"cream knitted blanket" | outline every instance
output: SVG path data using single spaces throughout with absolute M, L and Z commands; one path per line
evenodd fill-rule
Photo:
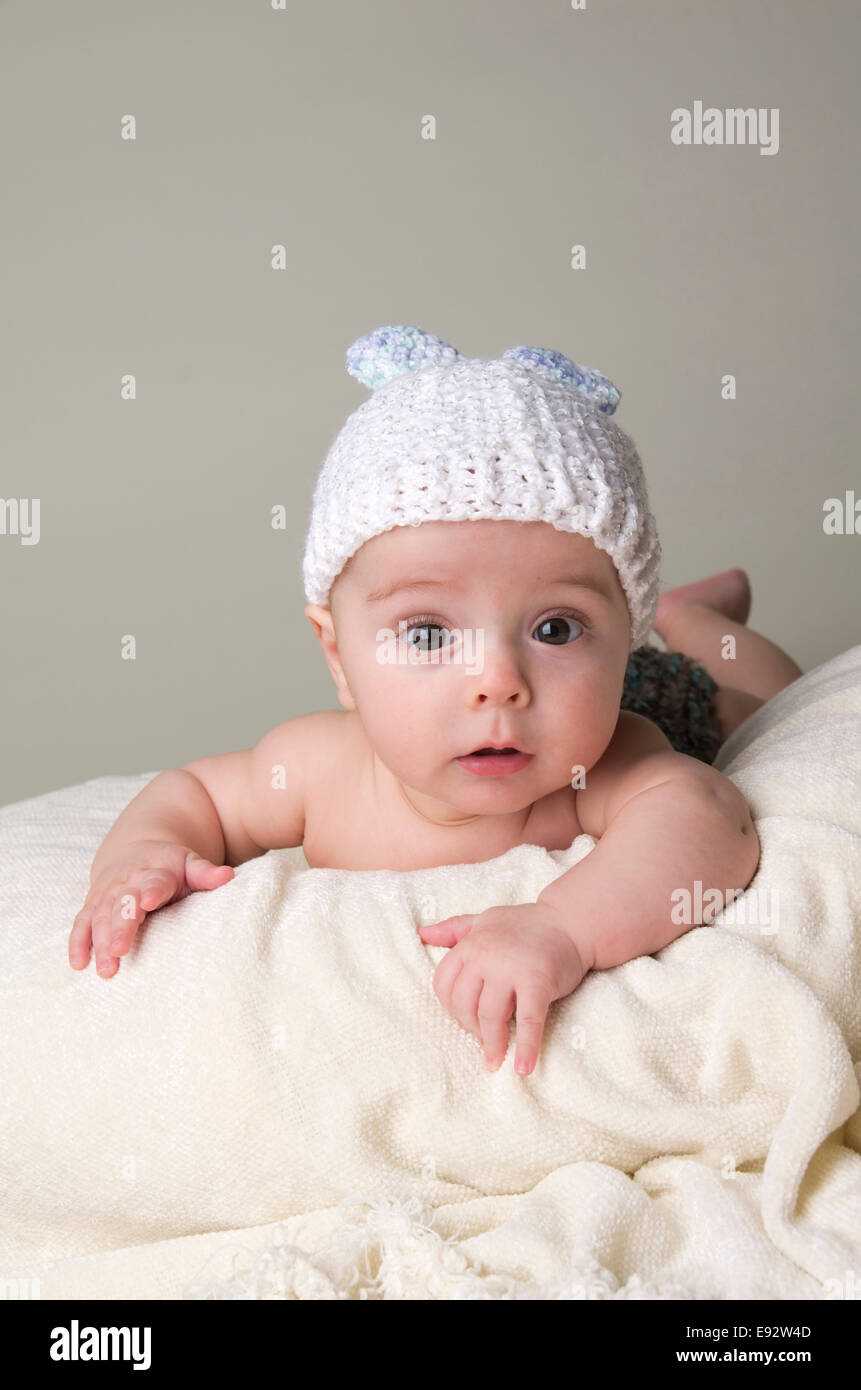
M 90 859 L 116 815 L 153 775 L 103 777 L 0 809 L 0 1277 L 44 1298 L 281 1297 L 291 1299 L 826 1298 L 857 1295 L 861 1281 L 861 645 L 807 674 L 738 729 L 717 762 L 747 795 L 763 846 L 761 866 L 748 891 L 710 927 L 693 929 L 656 955 L 588 976 L 574 994 L 552 1006 L 537 1070 L 524 1080 L 513 1074 L 513 1045 L 500 1072 L 485 1073 L 479 1046 L 438 1004 L 431 979 L 445 948 L 424 946 L 417 926 L 454 914 L 535 899 L 543 887 L 593 848 L 585 835 L 562 853 L 523 845 L 490 862 L 410 872 L 309 870 L 299 850 L 272 852 L 239 868 L 233 881 L 211 894 L 195 894 L 155 915 L 112 980 L 70 970 L 66 953 L 70 922 L 85 896 Z

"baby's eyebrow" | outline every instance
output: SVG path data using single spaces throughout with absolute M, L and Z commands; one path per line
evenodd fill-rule
M 395 593 L 433 586 L 447 587 L 451 582 L 437 578 L 427 578 L 408 581 L 396 581 L 390 585 L 373 590 L 367 596 L 366 602 L 375 603 L 391 597 Z
M 609 585 L 603 578 L 588 574 L 559 576 L 543 576 L 534 581 L 537 589 L 554 585 L 562 585 L 590 589 L 611 603 L 613 596 Z M 450 587 L 453 581 L 430 577 L 404 581 L 395 581 L 391 584 L 371 591 L 365 600 L 370 603 L 377 603 L 389 598 L 396 593 L 434 586 L 439 587 Z
M 556 585 L 563 585 L 580 588 L 587 588 L 604 598 L 609 602 L 613 602 L 613 593 L 610 583 L 602 576 L 598 576 L 587 573 L 561 576 L 543 576 L 536 580 L 536 588 L 549 587 Z

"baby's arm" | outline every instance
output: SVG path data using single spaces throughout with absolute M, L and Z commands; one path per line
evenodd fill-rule
M 732 782 L 712 766 L 674 751 L 663 733 L 645 717 L 623 711 L 609 749 L 586 775 L 586 786 L 577 793 L 577 813 L 583 831 L 599 840 L 592 852 L 545 888 L 536 901 L 554 906 L 580 953 L 585 969 L 605 969 L 657 951 L 695 925 L 711 921 L 721 907 L 697 913 L 694 903 L 703 901 L 710 888 L 721 892 L 720 904 L 750 883 L 759 862 L 759 843 L 745 799 Z M 688 891 L 692 905 L 689 921 L 677 921 L 680 888 Z M 701 886 L 699 898 L 694 887 L 698 879 Z
M 302 753 L 309 740 L 311 715 L 285 722 L 267 733 L 254 748 L 201 759 L 157 775 L 125 808 L 105 838 L 91 866 L 89 894 L 74 923 L 69 942 L 69 963 L 79 970 L 87 965 L 92 941 L 100 974 L 111 975 L 117 970 L 116 958 L 126 953 L 146 914 L 193 891 L 212 889 L 230 880 L 233 867 L 268 850 L 302 845 L 305 819 L 305 782 Z

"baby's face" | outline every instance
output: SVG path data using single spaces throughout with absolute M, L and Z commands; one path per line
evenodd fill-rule
M 334 582 L 329 609 L 308 606 L 305 613 L 323 621 L 320 635 L 343 707 L 357 710 L 375 753 L 404 786 L 418 792 L 428 814 L 505 814 L 517 811 L 571 782 L 575 768 L 591 769 L 606 749 L 617 722 L 630 638 L 628 607 L 611 560 L 587 538 L 558 531 L 547 523 L 481 520 L 397 527 L 365 543 Z M 457 760 L 490 743 L 512 745 L 531 757 L 490 764 Z

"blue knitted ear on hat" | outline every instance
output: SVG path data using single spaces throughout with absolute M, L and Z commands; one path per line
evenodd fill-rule
M 347 371 L 368 389 L 375 390 L 407 372 L 463 360 L 463 355 L 449 343 L 417 327 L 403 324 L 381 327 L 357 339 L 346 352 Z M 596 369 L 583 366 L 554 350 L 525 346 L 517 346 L 504 351 L 502 358 L 519 362 L 549 380 L 562 383 L 580 391 L 603 413 L 613 414 L 622 394 L 612 382 Z
M 375 390 L 404 373 L 455 361 L 463 357 L 454 347 L 439 338 L 416 327 L 405 325 L 381 327 L 355 341 L 347 351 L 346 364 L 348 372 L 368 389 Z
M 612 382 L 596 369 L 583 366 L 554 350 L 523 346 L 518 346 L 506 350 L 502 355 L 503 359 L 518 361 L 549 380 L 561 382 L 578 390 L 592 401 L 601 412 L 613 415 L 621 397 L 621 393 Z

